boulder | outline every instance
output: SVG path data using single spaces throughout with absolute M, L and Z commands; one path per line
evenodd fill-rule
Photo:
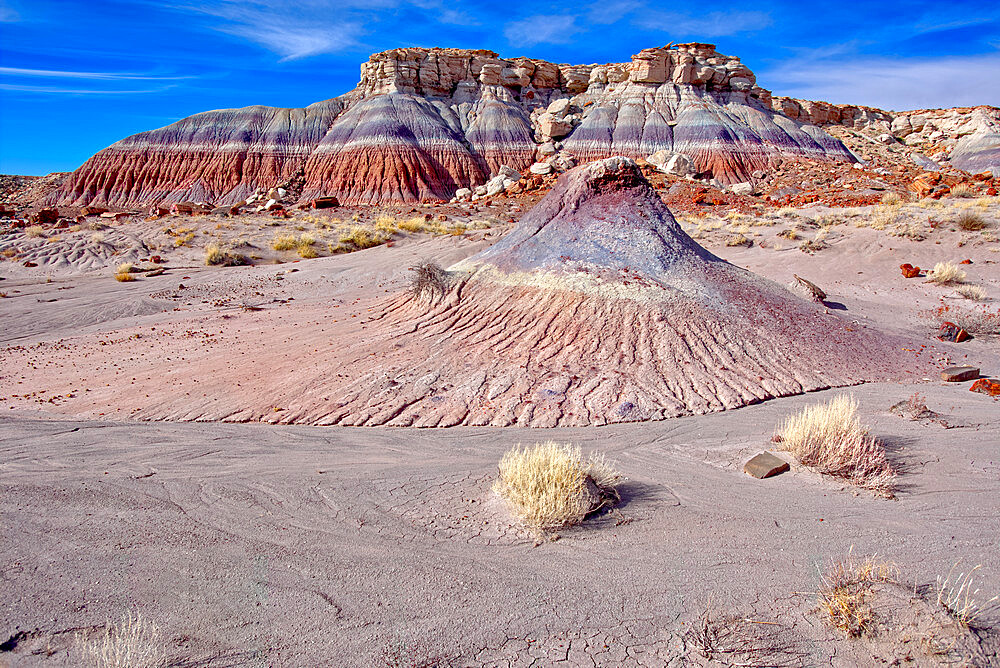
M 339 205 L 338 197 L 328 196 L 326 197 L 319 197 L 312 200 L 311 205 L 313 209 L 322 209 L 338 207 Z
M 768 452 L 762 452 L 750 459 L 744 466 L 744 472 L 758 479 L 765 479 L 786 472 L 790 470 L 790 466 L 787 462 Z
M 694 165 L 691 159 L 686 155 L 665 150 L 661 150 L 654 153 L 647 157 L 646 161 L 655 167 L 662 173 L 675 175 L 683 177 L 689 176 L 695 173 Z
M 108 211 L 108 209 L 103 207 L 95 206 L 86 206 L 81 209 L 80 215 L 85 216 L 98 216 Z
M 731 190 L 734 194 L 741 195 L 751 195 L 754 189 L 753 184 L 744 182 L 742 183 L 738 183 L 731 186 Z
M 532 164 L 529 170 L 532 174 L 539 175 L 547 175 L 553 173 L 553 168 L 550 164 L 546 163 L 537 162 L 537 163 Z
M 459 188 L 455 193 L 455 199 L 459 201 L 467 200 L 472 196 L 473 192 L 470 188 Z
M 59 217 L 58 209 L 54 208 L 43 208 L 34 213 L 29 216 L 29 220 L 33 223 L 41 225 L 53 225 L 58 221 Z
M 950 322 L 945 322 L 941 325 L 937 338 L 942 341 L 949 342 L 962 342 L 970 338 L 968 332 L 954 323 Z
M 550 113 L 546 112 L 539 116 L 538 121 L 539 132 L 544 136 L 556 139 L 567 136 L 572 131 L 573 127 L 571 122 L 562 118 L 557 117 Z
M 973 380 L 978 378 L 980 374 L 980 369 L 969 366 L 957 366 L 953 367 L 949 367 L 941 371 L 941 379 L 946 382 L 963 382 L 969 380 Z
M 570 98 L 561 98 L 550 103 L 546 110 L 546 112 L 558 118 L 562 118 L 568 113 L 571 106 Z

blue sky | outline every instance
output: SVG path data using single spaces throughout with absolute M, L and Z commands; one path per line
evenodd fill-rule
M 199 111 L 257 104 L 296 107 L 339 95 L 357 84 L 359 65 L 373 52 L 401 46 L 444 46 L 491 49 L 506 57 L 524 55 L 559 62 L 582 63 L 622 62 L 642 48 L 680 41 L 715 42 L 722 53 L 739 56 L 757 74 L 759 83 L 777 94 L 898 109 L 1000 103 L 1000 2 L 956 1 L 951 2 L 811 3 L 781 0 L 761 0 L 752 4 L 602 0 L 577 3 L 511 0 L 504 2 L 463 2 L 459 0 L 173 0 L 0 0 L 0 173 L 38 174 L 74 169 L 95 152 L 125 136 L 164 125 Z

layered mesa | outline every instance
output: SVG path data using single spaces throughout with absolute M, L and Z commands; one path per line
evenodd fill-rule
M 781 157 L 820 160 L 854 160 L 845 147 L 819 129 L 784 115 L 739 59 L 718 54 L 710 44 L 689 44 L 641 51 L 630 63 L 597 66 L 560 65 L 524 58 L 506 60 L 489 51 L 445 49 L 398 49 L 374 55 L 362 68 L 361 83 L 348 94 L 301 109 L 258 107 L 201 113 L 167 127 L 126 138 L 90 158 L 48 201 L 55 204 L 125 206 L 197 201 L 226 205 L 238 202 L 260 187 L 271 188 L 299 175 L 305 179 L 303 198 L 330 195 L 352 204 L 449 199 L 458 188 L 480 186 L 505 165 L 521 171 L 534 162 L 541 143 L 560 139 L 579 162 L 620 154 L 639 159 L 663 149 L 690 155 L 698 172 L 732 184 Z M 558 132 L 540 121 L 549 105 L 564 99 L 574 113 L 558 120 Z

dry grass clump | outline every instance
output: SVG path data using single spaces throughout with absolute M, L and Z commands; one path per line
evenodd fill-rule
M 874 208 L 871 223 L 871 227 L 877 230 L 881 230 L 898 222 L 900 215 L 900 205 L 879 205 Z
M 38 225 L 32 225 L 24 228 L 24 233 L 27 237 L 32 238 L 36 238 L 44 236 L 44 230 L 42 226 Z
M 903 199 L 899 193 L 892 191 L 888 191 L 881 199 L 881 203 L 885 205 L 892 206 L 897 206 L 903 204 Z
M 742 233 L 738 233 L 729 237 L 726 241 L 726 246 L 731 247 L 747 247 L 752 246 L 752 241 Z
M 398 228 L 411 233 L 425 232 L 429 231 L 430 227 L 427 222 L 423 217 L 414 217 L 397 223 Z
M 298 245 L 295 236 L 290 234 L 276 234 L 272 242 L 272 248 L 279 251 L 295 249 Z
M 383 214 L 376 217 L 375 224 L 375 230 L 389 234 L 397 232 L 399 228 L 394 217 L 386 214 Z
M 999 600 L 1000 596 L 994 596 L 986 601 L 980 602 L 976 600 L 980 590 L 974 587 L 975 572 L 980 569 L 981 565 L 975 566 L 966 573 L 960 573 L 956 576 L 954 572 L 960 566 L 960 560 L 952 568 L 944 579 L 938 576 L 937 581 L 937 602 L 944 607 L 953 618 L 965 627 L 970 627 L 982 613 Z
M 872 593 L 872 584 L 893 581 L 898 572 L 897 567 L 892 563 L 872 555 L 856 563 L 850 554 L 846 560 L 834 562 L 822 576 L 820 590 L 818 594 L 820 607 L 834 627 L 853 637 L 873 634 L 875 630 L 875 620 L 874 613 L 868 601 Z
M 95 233 L 91 235 L 90 239 L 92 243 L 97 244 L 103 243 L 105 240 L 105 235 L 99 232 L 95 232 Z
M 299 246 L 297 250 L 297 254 L 304 259 L 311 259 L 315 258 L 319 256 L 319 254 L 312 245 L 308 245 L 304 246 Z
M 987 296 L 985 289 L 980 286 L 970 285 L 962 285 L 956 288 L 956 293 L 966 299 L 974 301 L 984 301 Z
M 117 267 L 114 275 L 117 282 L 127 282 L 134 281 L 135 277 L 133 273 L 133 263 L 122 263 Z
M 517 446 L 507 452 L 500 461 L 498 478 L 494 485 L 495 492 L 506 501 L 511 510 L 526 526 L 539 531 L 552 530 L 580 523 L 588 514 L 619 498 L 615 489 L 623 477 L 599 455 L 584 458 L 579 447 L 549 441 L 526 448 Z M 601 497 L 596 499 L 588 483 L 596 485 Z
M 98 638 L 90 640 L 78 635 L 77 640 L 81 645 L 80 650 L 83 660 L 83 665 L 95 668 L 159 668 L 166 665 L 166 655 L 162 636 L 156 625 L 146 620 L 139 614 L 127 613 L 118 622 L 106 628 Z
M 963 231 L 981 231 L 987 227 L 987 221 L 978 213 L 970 210 L 966 210 L 961 212 L 955 221 L 956 225 Z
M 774 440 L 785 450 L 791 452 L 801 464 L 824 474 L 842 478 L 884 497 L 892 497 L 896 473 L 887 458 L 884 446 L 870 435 L 857 416 L 858 402 L 850 395 L 840 395 L 827 402 L 808 406 L 799 413 L 789 417 L 782 423 Z
M 418 297 L 427 295 L 433 299 L 442 296 L 446 293 L 450 283 L 450 279 L 446 270 L 436 263 L 428 261 L 424 261 L 409 269 L 415 273 L 410 281 L 409 289 L 410 293 Z
M 365 249 L 380 245 L 386 241 L 385 236 L 381 233 L 373 231 L 363 226 L 355 225 L 341 233 L 339 240 L 341 244 L 350 244 L 359 249 Z
M 976 194 L 974 189 L 968 184 L 964 183 L 960 183 L 950 188 L 950 195 L 957 198 L 973 198 Z
M 929 280 L 939 285 L 945 285 L 961 283 L 965 281 L 967 274 L 955 264 L 951 262 L 940 262 L 935 265 L 933 270 L 929 277 Z
M 218 244 L 213 243 L 206 246 L 205 253 L 205 264 L 208 266 L 212 266 L 220 264 L 225 260 L 225 254 Z

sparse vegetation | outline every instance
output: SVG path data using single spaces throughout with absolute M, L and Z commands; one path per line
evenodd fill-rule
M 731 235 L 726 241 L 726 247 L 751 247 L 753 242 L 742 233 Z
M 276 234 L 272 242 L 272 248 L 279 251 L 292 250 L 296 248 L 298 244 L 294 235 L 284 234 Z
M 304 245 L 297 248 L 297 253 L 301 258 L 306 259 L 310 259 L 318 257 L 320 255 L 318 253 L 312 245 Z
M 410 281 L 409 292 L 417 297 L 428 296 L 433 299 L 443 296 L 449 287 L 450 279 L 446 270 L 436 263 L 427 261 L 423 261 L 410 269 L 414 274 Z
M 821 577 L 821 584 L 818 596 L 820 608 L 833 626 L 851 637 L 871 635 L 875 632 L 874 614 L 869 603 L 873 584 L 893 581 L 899 571 L 893 563 L 871 555 L 857 563 L 850 554 L 846 560 L 834 562 Z
M 945 578 L 937 577 L 937 602 L 944 607 L 953 618 L 965 627 L 970 627 L 984 611 L 1000 599 L 1000 595 L 981 602 L 976 600 L 981 591 L 974 585 L 975 574 L 982 566 L 977 565 L 965 573 L 960 572 L 955 576 L 955 571 L 960 565 L 960 561 L 954 565 Z
M 961 198 L 972 198 L 976 196 L 975 190 L 968 184 L 964 183 L 960 183 L 950 188 L 950 193 L 952 197 Z
M 899 193 L 892 191 L 888 191 L 881 199 L 881 203 L 885 205 L 892 206 L 897 206 L 902 204 L 903 200 Z
M 939 285 L 947 285 L 961 283 L 965 281 L 967 274 L 955 264 L 950 262 L 939 262 L 934 267 L 933 271 L 929 276 L 929 280 Z
M 878 230 L 882 230 L 889 226 L 898 222 L 900 215 L 900 205 L 879 205 L 874 208 L 871 223 L 871 228 Z
M 96 232 L 91 235 L 90 239 L 92 243 L 96 244 L 100 244 L 104 242 L 105 238 L 104 234 L 100 232 Z
M 350 244 L 359 249 L 365 249 L 380 245 L 386 241 L 385 236 L 381 233 L 375 232 L 363 226 L 356 225 L 351 227 L 340 235 L 339 240 L 341 244 Z
M 212 243 L 207 246 L 205 250 L 205 264 L 209 266 L 217 265 L 222 263 L 225 257 L 225 254 L 219 245 Z
M 122 263 L 117 267 L 114 275 L 116 280 L 120 282 L 127 282 L 134 281 L 135 277 L 133 273 L 134 268 L 132 263 Z
M 159 668 L 166 665 L 166 656 L 163 637 L 155 624 L 146 620 L 139 614 L 127 613 L 113 625 L 108 626 L 100 636 L 95 639 L 90 639 L 78 634 L 77 640 L 84 665 L 93 668 Z
M 808 406 L 782 423 L 774 440 L 785 450 L 791 452 L 802 464 L 824 474 L 841 478 L 886 497 L 892 496 L 896 472 L 887 459 L 884 446 L 870 435 L 857 416 L 858 402 L 850 395 L 840 395 L 827 402 Z
M 42 226 L 38 225 L 32 225 L 24 228 L 24 233 L 26 237 L 32 238 L 36 238 L 44 236 L 44 230 Z
M 962 285 L 956 288 L 956 293 L 966 299 L 973 301 L 984 301 L 987 296 L 985 289 L 980 286 L 970 285 Z
M 397 224 L 398 228 L 408 232 L 416 233 L 429 231 L 430 227 L 427 222 L 423 217 L 415 217 L 402 221 Z
M 540 531 L 548 531 L 580 523 L 587 515 L 603 506 L 618 501 L 617 487 L 623 477 L 600 456 L 584 458 L 579 447 L 550 441 L 529 448 L 515 447 L 505 454 L 499 463 L 499 476 L 494 486 L 496 493 L 505 500 L 514 514 L 528 527 Z M 595 497 L 590 485 L 596 487 L 599 499 Z
M 969 210 L 965 210 L 959 214 L 955 221 L 956 225 L 963 231 L 981 231 L 987 227 L 986 221 L 979 213 Z

